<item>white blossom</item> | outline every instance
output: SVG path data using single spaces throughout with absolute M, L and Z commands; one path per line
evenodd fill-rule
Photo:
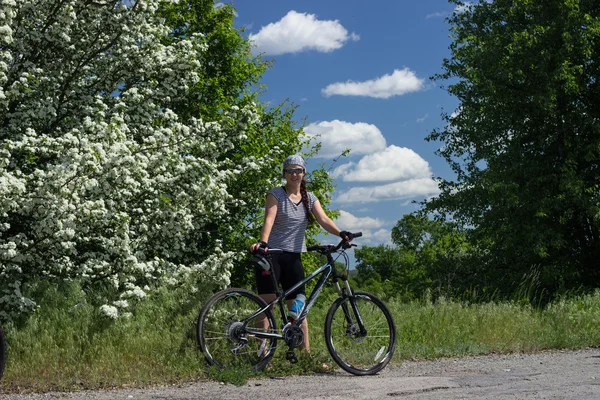
M 0 257 L 0 304 L 4 317 L 34 310 L 37 305 L 21 293 L 25 284 L 32 279 L 79 280 L 88 285 L 99 283 L 117 292 L 99 310 L 110 318 L 118 318 L 118 311 L 145 297 L 155 284 L 192 285 L 199 281 L 218 286 L 228 286 L 231 267 L 239 254 L 223 249 L 221 242 L 205 249 L 195 245 L 214 226 L 228 226 L 233 207 L 247 204 L 230 193 L 231 185 L 245 179 L 242 169 L 260 171 L 272 165 L 272 158 L 284 152 L 278 147 L 262 157 L 246 157 L 242 167 L 227 157 L 229 151 L 249 141 L 248 132 L 260 129 L 260 106 L 230 107 L 218 121 L 205 121 L 199 116 L 181 117 L 175 110 L 187 101 L 191 90 L 200 81 L 199 69 L 208 47 L 202 34 L 195 34 L 177 41 L 167 40 L 171 29 L 154 13 L 160 4 L 159 0 L 141 0 L 136 8 L 123 4 L 90 7 L 78 0 L 57 1 L 5 0 L 0 4 L 0 109 L 4 123 L 0 128 Z M 45 32 L 28 27 L 42 27 L 52 19 Z
M 104 304 L 100 308 L 100 312 L 104 315 L 111 319 L 117 319 L 119 314 L 117 308 L 113 306 Z
M 113 302 L 113 305 L 118 308 L 128 308 L 129 306 L 129 304 L 127 300 L 118 300 Z

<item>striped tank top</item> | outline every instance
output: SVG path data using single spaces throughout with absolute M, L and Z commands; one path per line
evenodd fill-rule
M 271 232 L 268 241 L 269 247 L 295 253 L 306 252 L 306 248 L 304 236 L 307 225 L 307 212 L 303 203 L 295 204 L 288 196 L 283 187 L 273 188 L 269 193 L 277 199 L 278 205 L 277 212 Z M 318 200 L 312 192 L 307 192 L 310 211 L 313 207 Z

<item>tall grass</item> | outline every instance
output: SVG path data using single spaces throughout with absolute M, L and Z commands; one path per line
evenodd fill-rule
M 249 375 L 209 369 L 197 348 L 194 322 L 206 294 L 194 297 L 180 292 L 159 292 L 136 307 L 131 318 L 112 321 L 102 316 L 89 304 L 77 286 L 73 285 L 66 289 L 47 291 L 41 309 L 22 324 L 5 326 L 9 353 L 5 375 L 0 384 L 0 391 L 38 391 L 148 385 L 207 379 L 219 379 L 242 382 Z M 392 300 L 387 303 L 393 314 L 397 328 L 397 347 L 394 362 L 399 363 L 406 359 L 483 354 L 494 352 L 524 352 L 555 348 L 576 348 L 600 345 L 600 290 L 592 294 L 564 297 L 541 309 L 517 302 L 493 302 L 482 304 L 439 300 L 434 303 L 427 300 L 407 304 Z M 323 362 L 334 366 L 327 353 L 323 337 L 323 324 L 330 301 L 324 301 L 311 310 L 309 317 L 311 356 L 300 354 L 300 362 L 292 367 L 284 358 L 285 347 L 278 349 L 270 374 L 284 374 L 322 371 Z
M 193 324 L 198 306 L 176 292 L 160 292 L 137 306 L 132 317 L 113 321 L 100 314 L 97 309 L 86 302 L 85 297 L 75 284 L 66 289 L 48 291 L 41 302 L 42 307 L 20 327 L 12 325 L 7 326 L 8 357 L 6 370 L 0 388 L 5 391 L 24 390 L 68 390 L 72 389 L 156 384 L 202 378 L 207 377 L 204 360 L 195 347 L 195 333 Z
M 391 304 L 397 325 L 398 339 L 398 348 L 401 358 L 429 358 L 447 356 L 483 354 L 493 352 L 528 352 L 546 349 L 563 348 L 577 348 L 600 345 L 600 290 L 593 294 L 577 296 L 558 300 L 541 309 L 517 302 L 499 302 L 479 304 L 468 304 L 441 300 L 434 304 Z

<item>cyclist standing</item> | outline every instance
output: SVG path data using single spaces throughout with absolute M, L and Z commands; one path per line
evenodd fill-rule
M 250 251 L 254 252 L 260 249 L 266 250 L 270 247 L 283 250 L 283 254 L 273 254 L 271 259 L 276 280 L 282 287 L 284 291 L 301 281 L 305 276 L 300 254 L 306 252 L 305 233 L 308 224 L 315 221 L 328 232 L 349 241 L 351 240 L 348 232 L 340 230 L 335 224 L 325 213 L 316 196 L 311 192 L 307 191 L 305 182 L 306 166 L 304 159 L 298 155 L 293 155 L 286 158 L 283 164 L 283 176 L 286 181 L 286 185 L 272 189 L 267 195 L 264 222 L 259 241 L 250 247 Z M 268 303 L 274 300 L 276 296 L 276 289 L 273 285 L 273 279 L 262 268 L 255 268 L 255 274 L 258 294 Z M 286 298 L 291 317 L 295 319 L 301 314 L 306 298 L 305 288 L 302 286 Z M 307 320 L 305 319 L 301 326 L 304 338 L 303 348 L 308 352 L 310 351 Z

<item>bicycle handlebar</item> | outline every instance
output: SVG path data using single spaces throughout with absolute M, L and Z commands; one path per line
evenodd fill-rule
M 306 249 L 309 251 L 318 251 L 324 253 L 334 253 L 342 247 L 346 249 L 351 247 L 352 245 L 348 242 L 346 240 L 342 239 L 338 245 L 318 245 L 310 246 Z M 353 233 L 349 233 L 350 239 L 351 240 L 362 236 L 362 232 L 357 232 Z
M 325 253 L 332 253 L 338 251 L 342 247 L 346 249 L 352 246 L 350 243 L 343 239 L 341 239 L 340 243 L 336 245 L 316 245 L 307 247 L 307 251 L 317 251 Z M 284 251 L 280 249 L 268 248 L 265 250 L 261 247 L 250 253 L 256 253 L 261 255 L 274 254 L 280 254 Z M 357 238 L 362 236 L 362 232 L 357 232 L 353 233 L 349 232 L 348 231 L 350 240 Z

